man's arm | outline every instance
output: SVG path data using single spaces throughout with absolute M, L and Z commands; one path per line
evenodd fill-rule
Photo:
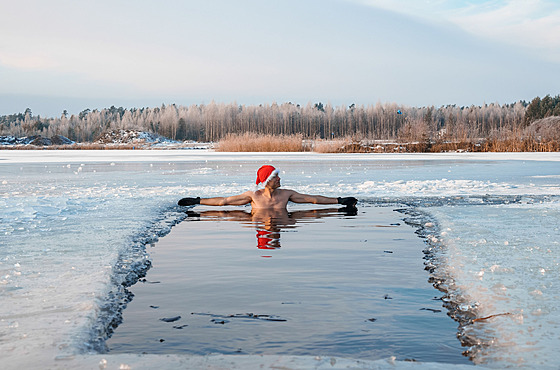
M 356 207 L 357 199 L 353 197 L 340 197 L 336 198 L 317 195 L 312 195 L 302 194 L 292 191 L 289 200 L 295 203 L 302 203 L 325 204 L 340 204 L 351 207 Z
M 228 197 L 223 197 L 201 198 L 200 197 L 194 198 L 184 198 L 178 201 L 178 205 L 183 206 L 190 206 L 199 204 L 206 205 L 216 206 L 231 205 L 244 205 L 252 202 L 252 193 L 253 192 L 249 191 L 242 194 Z
M 289 198 L 289 200 L 295 203 L 302 203 L 325 204 L 337 204 L 338 200 L 337 198 L 321 196 L 319 195 L 313 195 L 303 194 L 293 191 Z
M 200 204 L 205 205 L 215 206 L 236 205 L 243 205 L 251 203 L 252 199 L 251 193 L 250 191 L 242 194 L 233 196 L 226 197 L 200 198 Z

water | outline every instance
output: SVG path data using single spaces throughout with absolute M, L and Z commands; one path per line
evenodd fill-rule
M 183 353 L 205 355 L 210 353 L 243 354 L 325 355 L 375 360 L 395 356 L 400 360 L 433 361 L 455 363 L 468 363 L 455 336 L 457 325 L 447 317 L 435 290 L 428 282 L 422 261 L 423 242 L 401 221 L 402 215 L 389 209 L 363 205 L 355 216 L 332 208 L 304 209 L 282 214 L 262 211 L 254 215 L 243 211 L 218 212 L 206 210 L 193 214 L 150 249 L 153 265 L 144 282 L 130 288 L 135 297 L 124 312 L 123 323 L 107 343 L 111 353 Z M 161 319 L 175 319 L 171 324 Z
M 550 350 L 558 347 L 557 283 L 558 198 L 560 194 L 558 154 L 394 155 L 240 154 L 169 151 L 80 152 L 46 151 L 0 151 L 0 352 L 14 365 L 47 363 L 57 357 L 84 351 L 101 351 L 111 322 L 118 322 L 119 310 L 127 299 L 121 283 L 133 281 L 150 262 L 150 246 L 185 216 L 175 205 L 176 200 L 185 196 L 209 196 L 238 193 L 251 189 L 256 168 L 265 163 L 273 163 L 281 169 L 284 186 L 303 192 L 334 196 L 349 195 L 369 203 L 403 205 L 412 210 L 420 210 L 435 226 L 427 235 L 445 263 L 437 269 L 449 278 L 452 294 L 475 308 L 480 315 L 508 312 L 513 314 L 467 324 L 464 329 L 470 336 L 474 361 L 499 366 L 538 363 L 540 367 L 551 367 L 560 361 L 557 351 Z

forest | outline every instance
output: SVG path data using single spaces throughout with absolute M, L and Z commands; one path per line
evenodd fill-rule
M 251 105 L 217 103 L 183 106 L 175 104 L 153 108 L 132 108 L 112 107 L 99 110 L 86 109 L 76 115 L 69 115 L 65 110 L 60 117 L 48 118 L 33 115 L 30 109 L 22 113 L 0 116 L 0 136 L 13 136 L 17 137 L 37 135 L 45 137 L 61 135 L 77 142 L 92 142 L 104 132 L 119 129 L 147 131 L 179 141 L 188 140 L 204 142 L 216 142 L 228 136 L 249 133 L 264 135 L 300 135 L 306 139 L 330 139 L 350 137 L 356 140 L 392 140 L 406 142 L 433 142 L 437 141 L 466 142 L 484 139 L 502 140 L 515 138 L 521 139 L 530 134 L 529 127 L 534 121 L 551 116 L 560 116 L 560 95 L 555 97 L 548 95 L 543 98 L 536 97 L 530 102 L 520 101 L 510 104 L 491 104 L 464 106 L 449 105 L 438 107 L 412 107 L 391 103 L 379 103 L 372 105 L 335 106 L 321 103 L 302 105 L 292 103 Z

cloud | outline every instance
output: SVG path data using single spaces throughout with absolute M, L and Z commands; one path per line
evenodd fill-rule
M 486 37 L 512 45 L 516 45 L 538 51 L 541 55 L 550 57 L 559 62 L 560 60 L 560 12 L 558 5 L 539 0 L 529 0 L 527 1 L 508 1 L 494 8 L 489 9 L 482 6 L 473 6 L 450 16 L 450 20 L 465 30 L 481 37 Z
M 544 60 L 555 62 L 560 62 L 560 10 L 560 4 L 554 0 L 505 0 L 483 1 L 438 0 L 430 1 L 403 0 L 349 0 L 403 14 L 411 17 L 424 19 L 430 22 L 441 23 L 447 22 L 457 26 L 467 32 L 480 38 L 530 50 L 536 56 Z
M 19 54 L 3 52 L 0 55 L 0 65 L 7 67 L 14 68 L 20 70 L 44 70 L 57 67 L 57 63 L 53 59 L 46 55 L 30 54 Z
M 541 0 L 523 6 L 504 1 L 448 0 L 427 1 L 413 0 L 256 0 L 199 2 L 195 0 L 161 4 L 154 1 L 139 2 L 132 8 L 129 3 L 101 0 L 76 7 L 68 6 L 68 0 L 23 0 L 0 6 L 0 13 L 6 15 L 0 29 L 0 64 L 0 94 L 86 98 L 118 103 L 136 101 L 137 106 L 154 101 L 193 103 L 204 101 L 237 101 L 241 103 L 329 101 L 335 104 L 368 103 L 379 101 L 396 101 L 402 104 L 479 104 L 485 101 L 510 102 L 554 93 L 557 89 L 560 64 L 545 62 L 534 55 L 552 55 L 551 46 L 557 44 L 554 33 L 539 32 L 557 27 L 556 6 Z M 525 35 L 527 48 L 507 45 L 511 38 L 519 44 Z M 55 112 L 60 112 L 63 105 L 57 105 Z M 20 24 L 23 16 L 26 20 L 25 27 Z

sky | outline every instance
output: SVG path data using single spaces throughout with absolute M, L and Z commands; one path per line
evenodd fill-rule
M 127 108 L 154 107 L 164 104 L 192 105 L 210 103 L 265 104 L 290 102 L 301 104 L 321 102 L 336 105 L 394 103 L 408 106 L 479 105 L 486 103 L 511 103 L 560 93 L 560 1 L 554 0 L 220 0 L 48 0 L 0 0 L 0 115 L 18 113 L 30 108 L 34 115 L 57 117 L 65 110 L 72 114 L 88 109 L 101 109 L 113 105 Z

